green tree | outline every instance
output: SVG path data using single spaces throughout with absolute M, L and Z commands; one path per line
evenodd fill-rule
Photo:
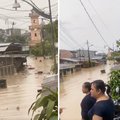
M 53 56 L 53 50 L 52 37 L 53 32 L 52 34 L 51 32 L 51 23 L 47 23 L 49 24 L 44 25 L 42 35 L 43 33 L 43 35 L 44 42 L 41 43 L 36 45 L 36 46 L 31 48 L 31 53 L 36 56 L 45 56 L 43 55 L 48 56 L 54 57 Z M 53 22 L 54 35 L 55 41 L 56 42 L 58 42 L 58 21 L 57 20 Z M 54 50 L 57 52 L 55 53 L 56 55 L 58 51 L 56 50 L 58 49 Z
M 43 27 L 44 31 L 44 36 L 45 34 L 44 39 L 46 41 L 47 41 L 51 42 L 52 40 L 52 35 L 53 33 L 51 33 L 51 23 L 46 24 L 48 25 L 44 25 L 44 29 Z M 54 34 L 55 42 L 58 42 L 58 20 L 57 20 L 53 22 L 53 27 Z
M 120 91 L 119 89 L 119 92 L 116 92 L 116 88 L 119 87 L 120 90 L 120 87 L 120 70 L 116 69 L 116 70 L 111 71 L 109 74 L 110 81 L 109 79 L 108 83 L 111 88 L 111 95 L 113 100 L 115 100 L 119 98 L 120 98 Z
M 31 110 L 33 112 L 31 120 L 58 120 L 58 92 L 56 92 L 48 88 L 45 88 L 45 90 L 46 90 L 50 93 L 46 95 L 41 95 L 42 92 L 45 92 L 43 91 L 39 93 L 38 94 L 36 100 L 31 106 L 28 111 L 28 115 L 29 114 Z M 42 108 L 42 110 L 34 116 L 33 117 L 34 113 L 35 112 L 40 108 Z
M 120 39 L 116 41 L 116 48 L 117 46 L 120 50 Z
M 53 64 L 50 71 L 54 73 L 55 73 L 55 66 Z M 57 74 L 58 72 L 58 63 L 56 63 L 57 69 Z
M 51 54 L 50 49 L 51 51 L 51 46 L 49 42 L 44 43 L 40 43 L 35 46 L 31 48 L 31 54 L 35 55 L 36 56 L 43 56 L 43 44 L 44 44 L 45 50 L 44 56 L 45 55 L 46 56 L 50 56 Z
M 14 42 L 22 43 L 24 45 L 26 42 L 26 40 L 23 36 L 19 35 L 15 35 L 13 36 L 8 36 L 6 40 L 6 42 L 11 42 L 16 43 Z

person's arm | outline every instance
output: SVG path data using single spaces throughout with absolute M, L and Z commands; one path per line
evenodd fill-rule
M 88 108 L 89 104 L 89 103 L 87 99 L 84 99 L 82 102 L 81 107 L 82 111 L 81 112 L 82 120 L 86 120 L 84 119 L 88 118 L 88 114 L 89 106 Z
M 92 120 L 103 120 L 103 118 L 97 115 L 93 115 Z

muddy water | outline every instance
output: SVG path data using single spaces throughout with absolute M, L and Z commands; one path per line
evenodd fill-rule
M 47 74 L 50 70 L 52 64 L 52 60 L 48 59 L 43 60 L 42 58 L 38 58 L 36 61 L 34 57 L 28 57 L 27 62 L 28 65 L 30 65 L 35 68 L 31 70 L 26 67 L 24 71 L 19 73 L 20 74 L 14 74 L 16 75 L 6 77 L 7 81 L 7 88 L 3 89 L 0 89 L 0 120 L 30 120 L 31 115 L 27 116 L 29 115 L 27 113 L 30 106 L 35 100 L 37 94 L 37 90 L 41 88 L 41 84 L 43 80 L 43 79 Z M 39 74 L 34 74 L 38 71 L 43 71 L 44 73 L 45 74 L 37 75 Z M 42 62 L 38 62 L 41 60 L 42 60 Z
M 71 74 L 66 76 L 63 83 L 60 84 L 60 107 L 66 108 L 62 111 L 64 112 L 60 115 L 61 119 L 62 120 L 81 120 L 81 116 L 80 111 L 81 113 L 80 104 L 80 103 L 82 99 L 82 98 L 86 95 L 82 93 L 82 84 L 87 81 L 90 82 L 94 81 L 92 80 L 100 79 L 104 80 L 106 82 L 109 80 L 108 75 L 109 72 L 111 67 L 113 66 L 108 64 L 110 63 L 105 64 L 107 65 L 102 65 L 95 67 L 87 69 L 82 69 L 82 71 Z M 105 69 L 106 73 L 102 74 L 101 74 L 100 70 L 103 70 L 101 69 Z

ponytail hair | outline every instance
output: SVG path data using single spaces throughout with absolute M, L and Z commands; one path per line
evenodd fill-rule
M 105 84 L 103 80 L 96 80 L 92 82 L 92 85 L 93 83 L 97 91 L 99 88 L 102 92 L 103 94 L 106 90 L 107 95 L 111 98 L 110 91 L 111 93 L 110 89 L 110 86 L 106 84 Z M 106 86 L 107 88 L 108 89 L 105 88 Z
M 111 98 L 110 91 L 111 93 L 110 86 L 107 84 L 105 84 L 105 87 L 107 87 L 106 92 L 109 97 L 110 98 Z

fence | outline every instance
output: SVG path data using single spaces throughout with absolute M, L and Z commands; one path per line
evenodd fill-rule
M 15 73 L 15 69 L 14 65 L 8 65 L 6 66 L 0 66 L 0 77 L 4 77 L 9 75 L 13 75 Z

